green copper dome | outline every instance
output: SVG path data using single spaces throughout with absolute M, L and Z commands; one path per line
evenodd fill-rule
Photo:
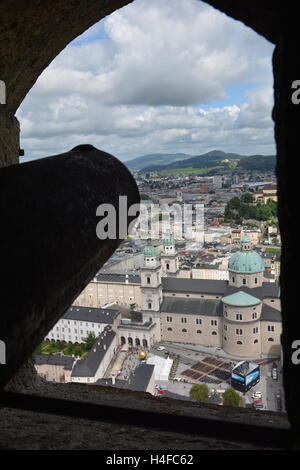
M 157 255 L 156 249 L 155 247 L 151 245 L 147 245 L 144 249 L 143 252 L 145 256 L 154 257 Z
M 243 273 L 248 274 L 256 273 L 264 271 L 264 263 L 262 257 L 257 253 L 251 249 L 251 241 L 248 235 L 244 234 L 241 241 L 241 250 L 233 254 L 230 259 L 228 265 L 228 270 L 235 273 Z
M 230 295 L 222 298 L 222 302 L 230 306 L 246 307 L 251 306 L 257 305 L 261 303 L 261 300 L 257 298 L 242 291 L 240 291 Z
M 255 273 L 264 271 L 264 263 L 262 257 L 257 253 L 251 250 L 247 251 L 239 251 L 233 254 L 230 259 L 228 265 L 228 270 L 233 272 L 240 273 Z
M 263 272 L 265 268 L 264 263 L 262 258 L 259 254 L 254 251 L 238 251 L 232 255 L 229 261 L 228 266 L 228 270 L 237 273 L 258 273 Z

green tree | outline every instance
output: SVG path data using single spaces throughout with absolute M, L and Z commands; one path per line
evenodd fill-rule
M 89 351 L 92 347 L 96 340 L 96 337 L 94 333 L 89 333 L 87 337 L 86 337 L 84 341 L 83 348 L 85 351 Z
M 241 201 L 245 203 L 252 203 L 254 202 L 254 198 L 252 194 L 250 193 L 246 193 L 241 196 Z
M 208 400 L 209 390 L 207 385 L 205 384 L 194 384 L 191 388 L 190 393 L 190 397 L 196 400 L 203 402 L 207 402 Z
M 228 406 L 239 406 L 241 401 L 241 397 L 238 392 L 236 392 L 232 387 L 228 387 L 230 388 L 227 388 L 223 395 L 223 405 Z
M 241 202 L 239 198 L 237 197 L 233 197 L 235 198 L 230 199 L 227 204 L 227 207 L 230 209 L 239 209 L 241 205 Z

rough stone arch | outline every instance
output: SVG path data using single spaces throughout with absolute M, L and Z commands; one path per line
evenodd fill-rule
M 294 162 L 292 157 L 299 145 L 299 133 L 300 107 L 293 106 L 291 99 L 291 85 L 295 79 L 299 79 L 300 59 L 294 50 L 299 41 L 298 32 L 299 5 L 296 3 L 291 6 L 287 2 L 268 0 L 263 2 L 255 0 L 206 0 L 206 2 L 235 19 L 239 20 L 276 45 L 273 61 L 275 84 L 275 104 L 273 112 L 277 150 L 277 159 L 279 214 L 280 231 L 282 238 L 281 296 L 282 301 L 283 329 L 282 342 L 283 346 L 286 396 L 290 420 L 299 437 L 300 409 L 298 405 L 300 370 L 290 361 L 292 341 L 298 339 L 300 332 L 300 317 L 294 314 L 294 305 L 298 305 L 298 277 L 294 275 L 294 266 L 299 264 L 299 250 L 297 229 L 295 222 L 298 218 L 298 173 L 294 171 Z M 41 2 L 37 0 L 3 0 L 0 4 L 0 16 L 2 24 L 0 32 L 0 79 L 6 83 L 7 104 L 0 104 L 0 167 L 17 163 L 19 152 L 19 127 L 14 113 L 30 89 L 44 69 L 67 44 L 95 23 L 118 8 L 129 4 L 132 0 L 53 0 L 49 2 Z

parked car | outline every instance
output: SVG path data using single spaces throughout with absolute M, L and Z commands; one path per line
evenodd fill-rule
M 254 405 L 253 403 L 253 408 L 258 409 L 262 409 L 263 407 L 263 403 L 255 403 Z
M 164 346 L 161 346 L 157 347 L 158 352 L 159 351 L 162 351 L 166 349 Z
M 253 400 L 252 405 L 255 405 L 262 404 L 262 400 L 260 399 L 258 399 L 254 401 Z

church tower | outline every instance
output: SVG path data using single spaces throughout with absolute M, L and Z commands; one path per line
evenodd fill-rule
M 232 255 L 228 263 L 229 279 L 229 285 L 237 287 L 245 287 L 252 288 L 261 287 L 263 281 L 264 263 L 261 256 L 253 250 L 251 241 L 247 234 L 244 235 L 241 241 L 241 249 Z
M 178 255 L 176 251 L 175 245 L 175 241 L 172 235 L 169 232 L 163 240 L 163 251 L 161 254 L 161 260 L 163 276 L 168 277 L 178 277 L 179 272 L 179 268 Z
M 241 249 L 232 255 L 228 263 L 229 277 L 229 285 L 238 289 L 232 289 L 232 293 L 222 298 L 223 310 L 223 320 L 222 347 L 224 351 L 230 355 L 240 357 L 258 357 L 261 353 L 261 327 L 262 299 L 256 296 L 257 288 L 262 286 L 264 263 L 262 257 L 252 249 L 252 244 L 250 238 L 245 234 L 241 241 Z
M 156 324 L 155 327 L 155 337 L 156 341 L 160 341 L 161 334 L 160 333 L 160 306 L 162 302 L 163 295 L 162 294 L 161 269 L 161 265 L 158 258 L 156 249 L 149 241 L 143 252 L 143 265 L 140 269 L 141 279 L 141 302 L 144 321 L 150 321 Z

